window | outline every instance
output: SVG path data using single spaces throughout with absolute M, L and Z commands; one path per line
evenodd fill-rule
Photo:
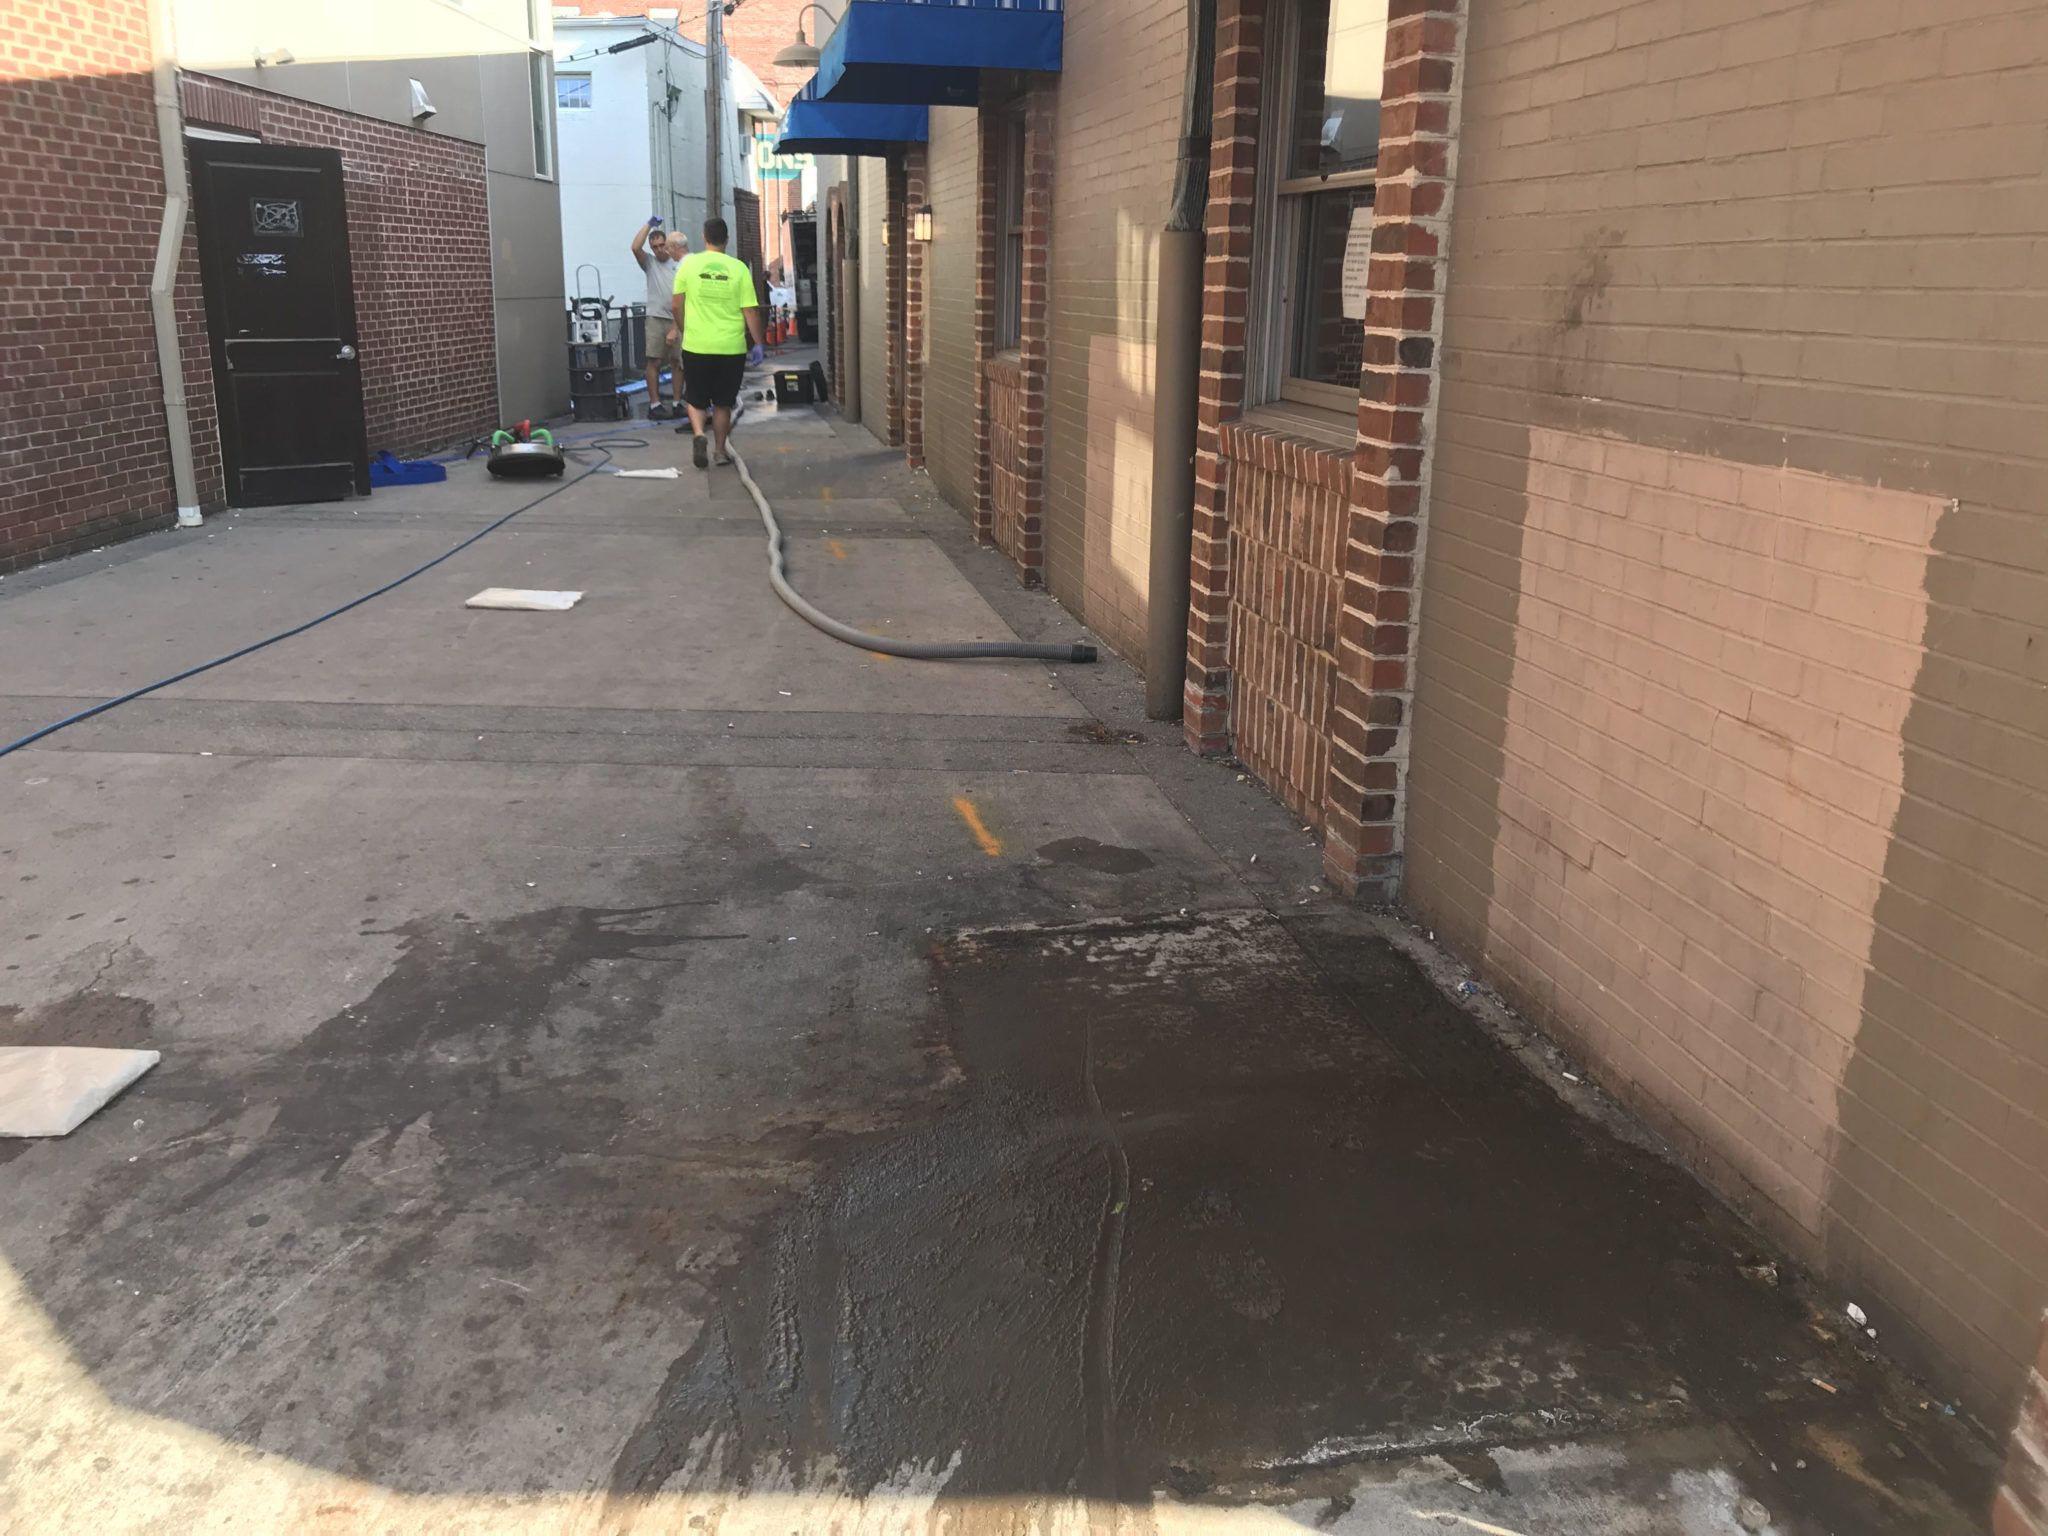
M 592 77 L 587 74 L 565 74 L 557 73 L 555 85 L 557 111 L 590 110 L 592 106 Z
M 1020 346 L 1024 254 L 1026 129 L 1021 114 L 1006 114 L 994 120 L 998 138 L 995 193 L 996 275 L 995 346 L 997 351 L 1015 350 Z
M 530 98 L 532 117 L 535 177 L 550 180 L 553 174 L 552 157 L 552 115 L 549 109 L 549 61 L 546 55 L 531 51 L 528 55 Z
M 1284 399 L 1348 409 L 1355 405 L 1362 363 L 1363 335 L 1361 290 L 1354 280 L 1351 305 L 1344 302 L 1347 254 L 1357 276 L 1369 240 L 1378 154 L 1381 82 L 1387 29 L 1387 0 L 1292 0 L 1275 6 L 1264 95 L 1286 131 L 1262 135 L 1254 278 L 1258 326 L 1251 362 L 1254 402 Z

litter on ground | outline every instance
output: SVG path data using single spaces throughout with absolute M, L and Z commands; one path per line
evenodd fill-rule
M 495 587 L 483 590 L 466 601 L 466 608 L 554 612 L 567 611 L 579 601 L 583 593 L 578 591 L 512 589 Z
M 673 480 L 680 476 L 677 467 L 669 466 L 661 468 L 633 469 L 621 469 L 614 471 L 616 477 Z
M 151 1050 L 55 1046 L 0 1046 L 0 1137 L 51 1137 L 67 1135 L 161 1060 L 159 1052 Z

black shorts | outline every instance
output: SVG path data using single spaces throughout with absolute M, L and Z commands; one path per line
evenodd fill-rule
M 735 407 L 744 376 L 745 354 L 711 354 L 683 351 L 681 355 L 683 365 L 686 403 L 699 409 L 724 408 L 729 410 Z

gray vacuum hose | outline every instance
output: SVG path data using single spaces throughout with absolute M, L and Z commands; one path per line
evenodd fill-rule
M 804 599 L 787 580 L 783 547 L 784 534 L 767 499 L 754 481 L 741 454 L 728 443 L 728 451 L 742 481 L 759 510 L 768 535 L 771 584 L 782 601 L 808 623 L 834 639 L 869 651 L 911 659 L 934 660 L 989 658 L 1014 658 L 1085 663 L 1097 660 L 1097 648 L 1086 643 L 1038 644 L 1019 642 L 915 642 L 867 634 L 832 618 Z

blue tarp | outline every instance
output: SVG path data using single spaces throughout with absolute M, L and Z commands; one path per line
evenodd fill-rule
M 848 0 L 846 11 L 823 50 L 815 83 L 817 100 L 826 104 L 850 102 L 977 106 L 982 69 L 1059 71 L 1062 57 L 1063 14 L 1058 0 L 887 0 Z
M 832 155 L 881 156 L 904 143 L 929 140 L 929 110 L 923 105 L 878 104 L 817 101 L 815 78 L 799 90 L 786 111 L 782 133 L 776 147 L 777 154 L 807 153 Z

